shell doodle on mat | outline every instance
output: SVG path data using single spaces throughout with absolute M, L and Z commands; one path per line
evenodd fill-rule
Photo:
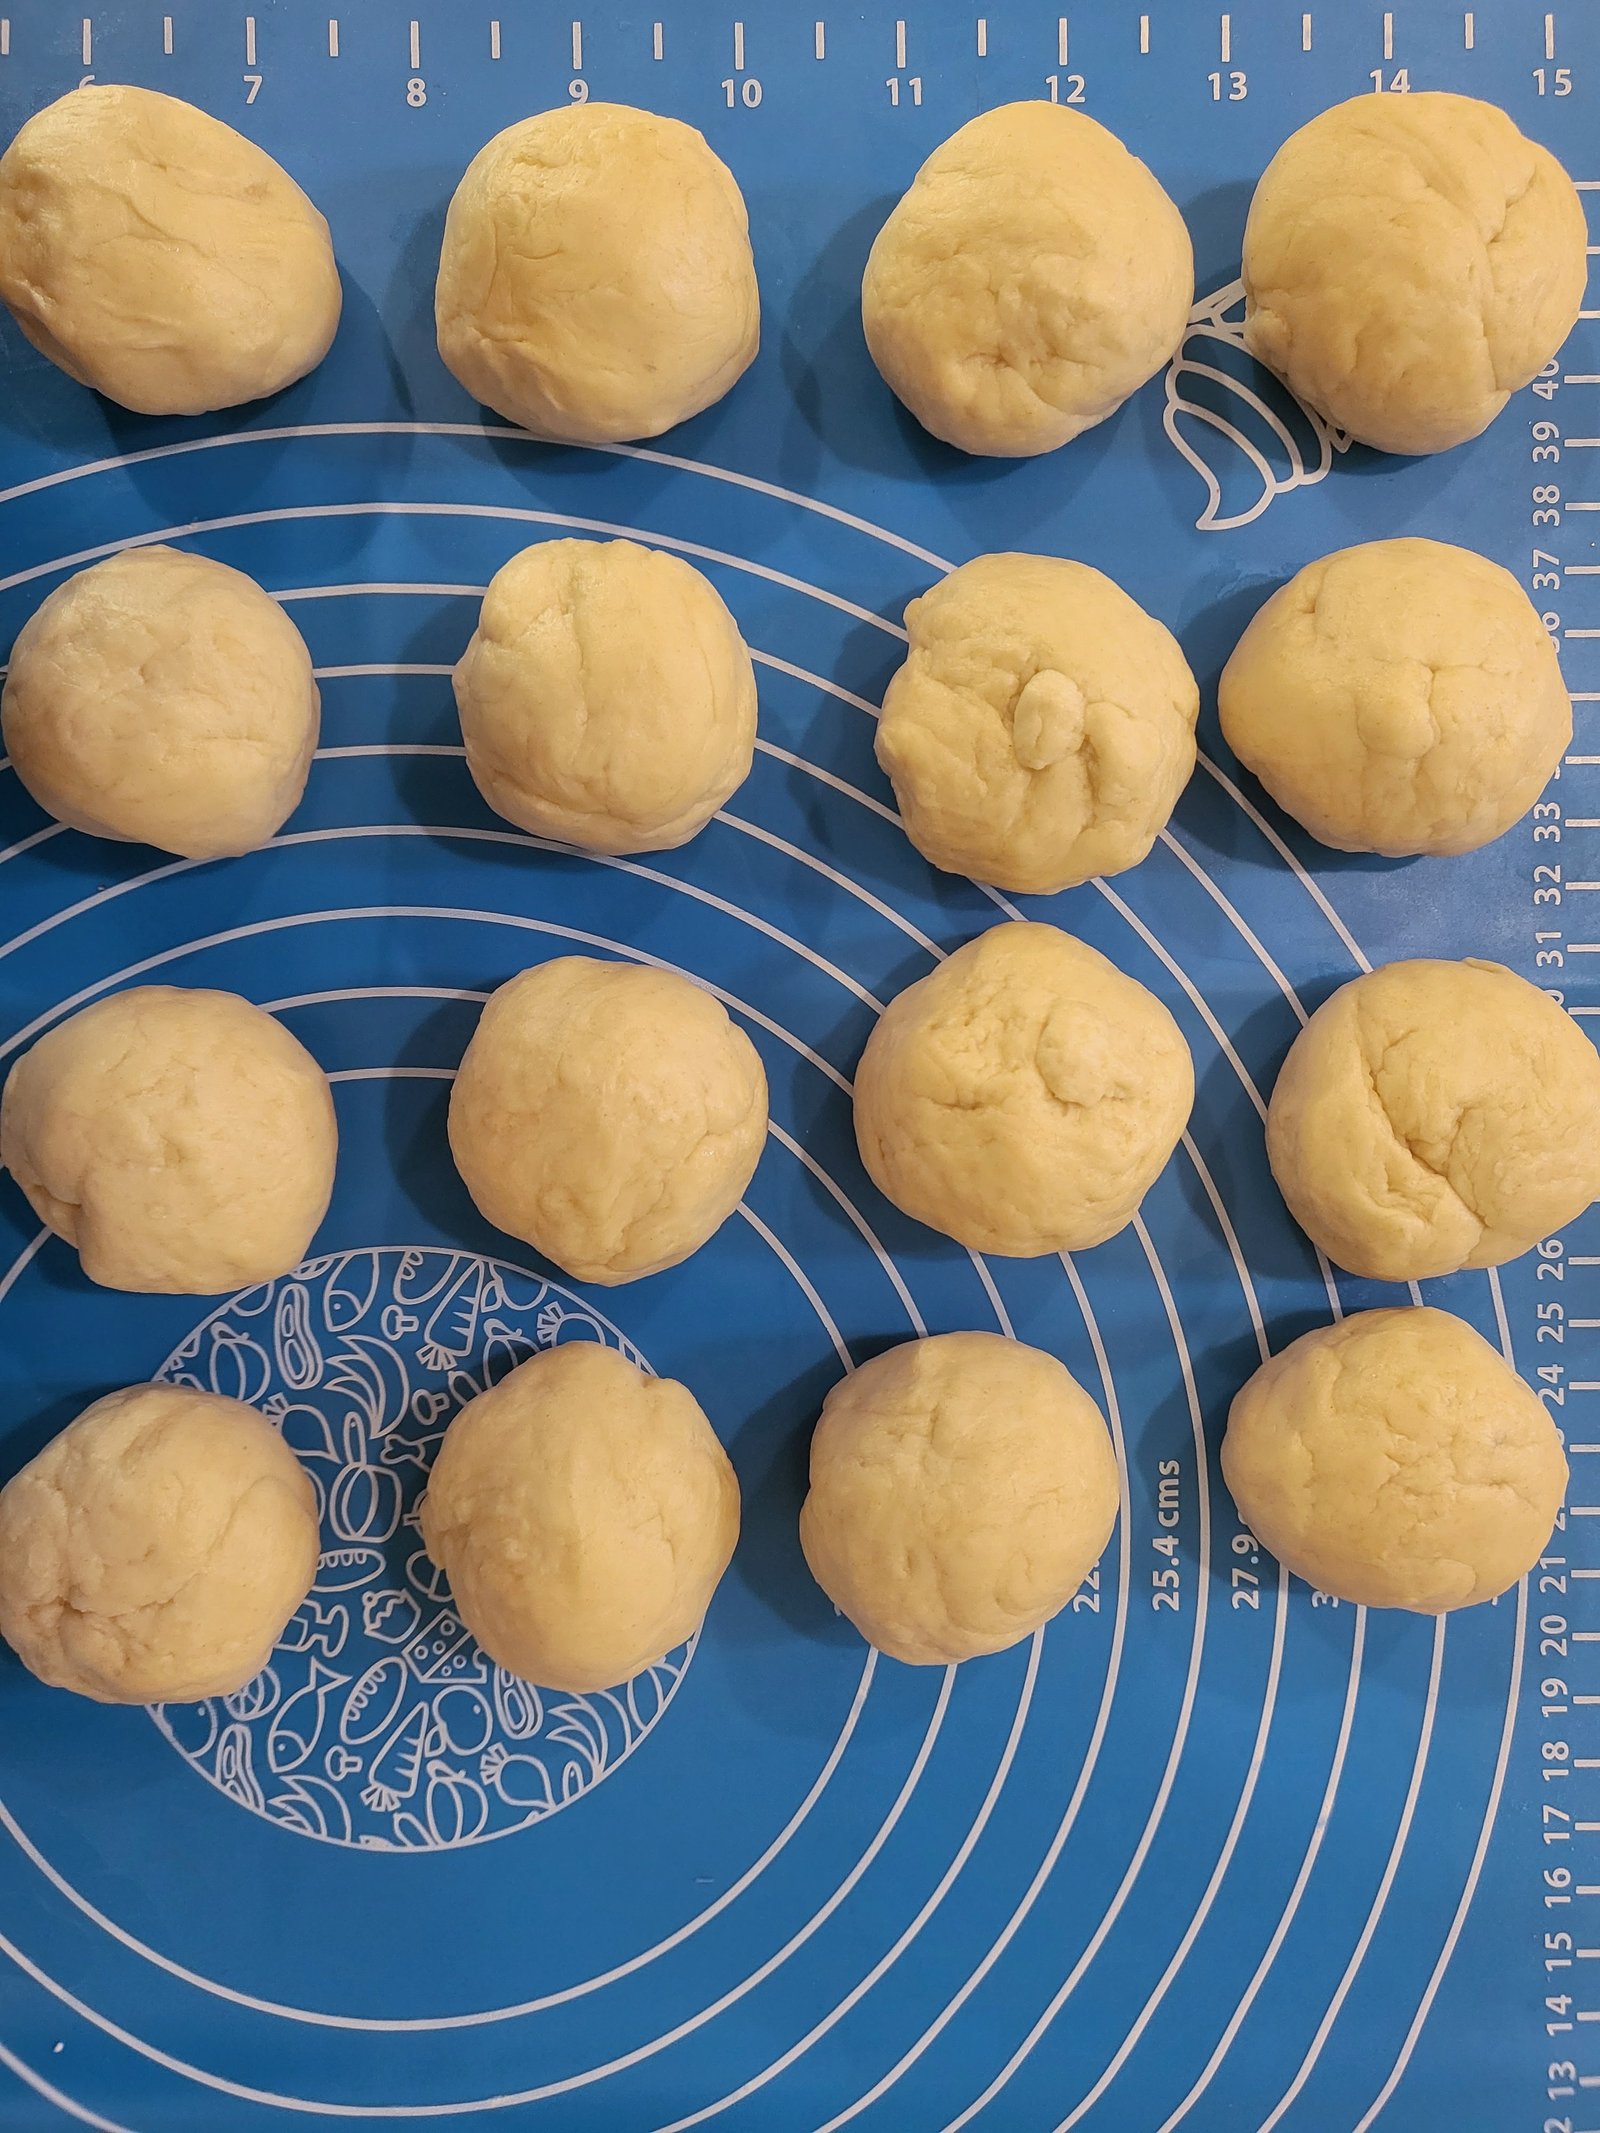
M 422 1549 L 417 1511 L 433 1454 L 459 1405 L 537 1350 L 575 1339 L 600 1341 L 647 1365 L 617 1329 L 567 1292 L 504 1264 L 460 1251 L 384 1248 L 313 1260 L 280 1281 L 235 1297 L 203 1321 L 156 1374 L 164 1380 L 249 1398 L 283 1431 L 313 1479 L 322 1513 L 323 1551 L 315 1588 L 281 1635 L 270 1666 L 235 1696 L 150 1710 L 158 1727 L 186 1761 L 232 1799 L 282 1826 L 329 1842 L 388 1850 L 431 1850 L 471 1843 L 526 1827 L 582 1796 L 633 1750 L 668 1705 L 692 1653 L 694 1640 L 613 1693 L 549 1696 L 492 1665 L 452 1610 L 447 1583 Z
M 1195 523 L 1200 531 L 1223 531 L 1246 525 L 1260 517 L 1277 496 L 1321 482 L 1330 471 L 1335 453 L 1348 450 L 1349 439 L 1299 402 L 1246 351 L 1243 338 L 1244 286 L 1238 278 L 1195 302 L 1186 335 L 1166 374 L 1163 423 L 1168 438 L 1206 483 L 1207 501 Z

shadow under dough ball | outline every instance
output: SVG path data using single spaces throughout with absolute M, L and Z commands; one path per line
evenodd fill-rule
M 273 1016 L 235 994 L 211 990 L 140 986 L 91 1004 L 39 1038 L 11 1069 L 0 1103 L 0 1165 L 10 1171 L 41 1221 L 78 1250 L 86 1276 L 103 1286 L 138 1292 L 210 1295 L 275 1279 L 302 1260 L 332 1197 L 337 1129 L 329 1082 L 314 1058 Z
M 1325 845 L 1393 857 L 1471 852 L 1501 835 L 1535 803 L 1572 738 L 1571 704 L 1554 643 L 1511 573 L 1472 550 L 1407 536 L 1345 548 L 1309 564 L 1268 599 L 1249 624 L 1220 676 L 1218 702 L 1222 731 L 1235 754 L 1283 808 Z
M 528 831 L 605 854 L 637 853 L 677 847 L 699 832 L 749 774 L 756 740 L 757 696 L 752 659 L 727 608 L 706 577 L 678 557 L 631 542 L 572 540 L 535 543 L 504 564 L 489 584 L 475 633 L 454 672 L 454 688 L 470 772 L 490 807 Z
M 1587 222 L 1575 188 L 1560 163 L 1495 105 L 1442 91 L 1400 95 L 1361 95 L 1319 114 L 1284 141 L 1256 186 L 1243 239 L 1246 344 L 1300 399 L 1351 437 L 1386 451 L 1417 455 L 1447 449 L 1479 435 L 1557 351 L 1577 320 L 1586 282 Z
M 73 91 L 28 120 L 0 159 L 0 294 L 30 342 L 71 377 L 137 413 L 189 415 L 230 407 L 277 392 L 312 370 L 328 352 L 340 318 L 342 290 L 325 219 L 269 154 L 229 126 L 182 100 L 135 86 L 90 85 Z
M 1126 869 L 1145 858 L 1193 771 L 1199 690 L 1172 634 L 1108 578 L 1084 564 L 1048 556 L 1003 553 L 978 557 L 954 570 L 905 610 L 911 649 L 886 691 L 875 744 L 912 842 L 937 867 L 1020 893 L 1050 893 Z
M 1318 1009 L 1291 1047 L 1268 1104 L 1267 1147 L 1274 1175 L 1295 1220 L 1337 1265 L 1360 1276 L 1400 1283 L 1505 1263 L 1574 1220 L 1600 1195 L 1600 1055 L 1563 1008 L 1536 987 L 1499 965 L 1481 961 L 1412 960 L 1390 964 L 1345 985 Z
M 672 971 L 582 957 L 560 957 L 522 972 L 492 994 L 461 1064 L 449 1103 L 449 1139 L 456 1165 L 478 1209 L 490 1223 L 527 1242 L 578 1279 L 605 1285 L 624 1283 L 678 1264 L 707 1241 L 735 1209 L 759 1162 L 768 1124 L 767 1083 L 756 1049 L 711 994 Z
M 759 341 L 759 299 L 744 200 L 734 177 L 696 130 L 680 121 L 623 105 L 593 102 L 539 113 L 496 134 L 469 164 L 447 212 L 436 292 L 437 343 L 444 363 L 474 397 L 541 438 L 579 443 L 613 443 L 655 436 L 718 401 L 750 365 Z
M 1300 1337 L 1258 1369 L 1232 1403 L 1220 1459 L 1242 1521 L 1287 1568 L 1319 1589 L 1357 1604 L 1436 1614 L 1493 1598 L 1512 1586 L 1539 1560 L 1566 1490 L 1567 1468 L 1558 1431 L 1545 1406 L 1479 1333 L 1447 1312 L 1421 1307 L 1360 1312 Z
M 809 1567 L 828 1596 L 875 1647 L 909 1664 L 946 1664 L 1007 1648 L 1033 1633 L 1065 1606 L 1107 1546 L 1120 1502 L 1117 1463 L 1100 1410 L 1060 1362 L 1043 1351 L 995 1334 L 960 1332 L 904 1342 L 867 1362 L 833 1387 L 811 1441 L 809 1491 L 801 1512 L 801 1539 Z
M 1159 1000 L 1088 945 L 1049 925 L 1015 922 L 994 926 L 891 1001 L 867 1043 L 855 1077 L 854 1121 L 862 1159 L 875 1184 L 899 1209 L 975 1251 L 1025 1258 L 1092 1247 L 1124 1228 L 1173 1152 L 1193 1104 L 1194 1081 L 1191 1057 L 1177 1023 Z
M 15 641 L 0 701 L 0 721 L 13 767 L 34 800 L 63 822 L 90 835 L 144 843 L 194 859 L 213 859 L 257 849 L 273 837 L 302 797 L 319 730 L 320 700 L 307 647 L 282 607 L 248 576 L 210 558 L 159 545 L 128 549 L 66 580 L 37 609 Z
M 258 1412 L 233 1398 L 154 1382 L 112 1393 L 90 1405 L 0 1491 L 0 1632 L 30 1670 L 46 1683 L 107 1703 L 187 1702 L 237 1692 L 262 1669 L 278 1637 L 311 1588 L 319 1563 L 319 1524 L 314 1486 L 277 1430 Z
M 460 1616 L 493 1660 L 510 1672 L 544 1687 L 583 1692 L 619 1686 L 694 1634 L 731 1559 L 739 1532 L 740 1497 L 732 1465 L 698 1404 L 683 1384 L 650 1376 L 613 1349 L 578 1339 L 541 1352 L 466 1404 L 451 1423 L 432 1468 L 421 1514 L 426 1551 L 447 1575 Z
M 868 348 L 884 380 L 926 430 L 967 453 L 1026 457 L 1054 449 L 1106 418 L 1171 358 L 1183 336 L 1194 295 L 1193 249 L 1181 214 L 1153 175 L 1112 133 L 1085 114 L 1043 101 L 1023 101 L 984 111 L 934 150 L 877 235 L 862 280 L 862 321 Z

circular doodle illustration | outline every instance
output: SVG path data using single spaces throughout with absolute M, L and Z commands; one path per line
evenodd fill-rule
M 157 1726 L 187 1761 L 234 1801 L 283 1826 L 325 1841 L 381 1849 L 440 1849 L 494 1838 L 537 1822 L 588 1792 L 638 1745 L 671 1700 L 695 1647 L 693 1639 L 619 1689 L 586 1695 L 548 1694 L 494 1666 L 453 1611 L 446 1579 L 423 1551 L 418 1512 L 429 1466 L 450 1419 L 463 1403 L 538 1350 L 571 1340 L 601 1341 L 649 1367 L 617 1329 L 569 1292 L 495 1260 L 441 1249 L 379 1248 L 310 1260 L 286 1278 L 242 1292 L 208 1316 L 156 1372 L 160 1379 L 240 1397 L 274 1420 L 314 1481 L 322 1520 L 323 1550 L 316 1582 L 260 1675 L 233 1696 L 149 1708 Z

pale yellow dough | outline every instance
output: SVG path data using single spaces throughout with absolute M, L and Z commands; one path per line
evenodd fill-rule
M 616 1351 L 581 1339 L 543 1351 L 464 1405 L 450 1426 L 434 1463 L 421 1511 L 427 1552 L 447 1575 L 462 1619 L 492 1659 L 512 1673 L 546 1687 L 582 1693 L 620 1685 L 696 1632 L 738 1541 L 740 1498 L 734 1471 L 702 1410 L 683 1384 L 648 1376 Z
M 437 342 L 445 364 L 474 397 L 542 438 L 579 443 L 612 443 L 656 435 L 718 401 L 750 365 L 759 341 L 759 300 L 744 200 L 731 173 L 695 129 L 674 119 L 619 104 L 590 102 L 539 113 L 496 134 L 468 166 L 448 209 L 436 293 Z
M 681 976 L 646 966 L 564 956 L 522 972 L 493 994 L 461 1063 L 449 1110 L 449 1138 L 456 1164 L 481 1214 L 582 1280 L 609 1286 L 676 1265 L 705 1243 L 734 1210 L 753 1174 L 767 1134 L 767 1083 L 756 1049 L 711 995 Z
M 908 836 L 933 865 L 1017 892 L 1048 893 L 1133 866 L 1146 856 L 1193 770 L 1199 691 L 1172 635 L 1107 577 L 1083 564 L 1045 556 L 1000 553 L 979 557 L 952 572 L 906 610 L 910 653 L 889 684 L 877 733 L 877 757 L 893 784 Z
M 319 730 L 319 695 L 305 643 L 280 606 L 251 579 L 219 562 L 161 545 L 126 550 L 66 580 L 36 611 L 16 638 L 0 704 L 6 746 L 19 778 L 42 807 L 76 829 L 202 859 L 240 854 L 268 842 L 301 799 Z
M 1511 573 L 1469 549 L 1407 536 L 1343 549 L 1309 564 L 1270 597 L 1249 623 L 1221 676 L 1218 707 L 1228 745 L 1282 806 L 1325 845 L 1394 856 L 1463 853 L 1489 843 L 1527 813 L 1558 766 L 1572 733 L 1571 705 L 1553 640 Z
M 276 1278 L 299 1264 L 328 1205 L 334 1177 L 336 1130 L 330 1085 L 314 1059 L 274 1017 L 233 993 L 141 986 L 91 1004 L 40 1038 L 13 1066 L 0 1101 L 0 1166 L 10 1171 L 42 1222 L 77 1248 L 88 1278 L 107 1287 L 142 1292 L 213 1294 Z
M 156 1382 L 112 1393 L 90 1405 L 0 1491 L 0 1632 L 30 1670 L 46 1682 L 105 1703 L 185 1702 L 234 1693 L 260 1672 L 287 1620 L 303 1602 L 318 1571 L 319 1525 L 313 1485 L 277 1431 L 254 1410 L 232 1398 Z
M 1586 281 L 1586 220 L 1574 186 L 1559 163 L 1495 105 L 1447 92 L 1362 95 L 1322 112 L 1289 137 L 1268 165 L 1252 200 L 1243 245 L 1246 345 L 1307 404 L 1354 438 L 1387 451 L 1414 454 L 1446 449 L 1478 435 L 1556 352 L 1576 321 Z
M 862 319 L 869 350 L 888 385 L 926 430 L 971 454 L 1021 457 L 1052 450 L 1107 417 L 1170 359 L 1182 339 L 1194 294 L 1193 252 L 1182 216 L 1152 174 L 1111 132 L 1083 113 L 1040 100 L 991 108 L 963 126 L 930 155 L 871 247 L 862 286 Z
M 1427 1307 L 1363 1312 L 1300 1337 L 1259 1369 L 1234 1400 L 1222 1449 L 1222 1468 L 1242 1519 L 1287 1568 L 1321 1590 L 1359 1604 L 1437 1614 L 1505 1593 L 1536 1562 L 1547 1542 L 1566 1487 L 1567 1468 L 1556 1426 L 1539 1399 L 1478 1333 L 1451 1314 Z
M 1337 1265 L 1357 1274 L 1390 1281 L 1418 1280 L 1509 1261 L 1574 1220 L 1600 1195 L 1600 1056 L 1578 1026 L 1546 994 L 1500 965 L 1471 959 L 1399 961 L 1348 983 L 1319 1009 L 1289 1051 L 1268 1106 L 1267 1144 L 1274 1175 L 1297 1222 Z
M 69 375 L 129 409 L 148 414 L 195 414 L 236 405 L 279 391 L 312 370 L 328 352 L 340 318 L 341 288 L 326 221 L 298 186 L 264 150 L 218 119 L 170 95 L 126 85 L 91 85 L 74 90 L 28 120 L 0 160 L 0 295 L 31 342 Z
M 878 1188 L 902 1210 L 974 1250 L 1021 1258 L 1083 1249 L 1104 1241 L 1126 1225 L 1173 1152 L 1193 1104 L 1193 1067 L 1183 1036 L 1162 1002 L 1091 947 L 1047 924 L 1007 923 L 989 929 L 891 1002 L 868 1042 L 855 1079 L 855 1125 L 863 1162 Z
M 677 846 L 699 832 L 748 774 L 753 756 L 758 702 L 751 658 L 724 602 L 701 573 L 674 556 L 625 541 L 558 540 L 530 546 L 501 567 L 489 584 L 476 631 L 455 671 L 454 685 L 470 771 L 491 808 L 533 833 L 605 853 L 643 852 Z
M 810 1446 L 810 1488 L 801 1512 L 801 1542 L 813 1575 L 833 1602 L 877 1649 L 911 1664 L 944 1664 L 1003 1649 L 1032 1634 L 1066 1605 L 1111 1538 L 1120 1498 L 1117 1464 L 1100 1410 L 1060 1362 L 1040 1350 L 987 1333 L 954 1333 L 906 1342 L 877 1356 L 841 1381 L 828 1396 Z

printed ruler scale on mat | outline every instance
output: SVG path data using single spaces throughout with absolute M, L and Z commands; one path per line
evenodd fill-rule
M 1488 952 L 1552 989 L 1600 1036 L 1600 273 L 1558 370 L 1518 397 L 1483 443 L 1433 463 L 1342 455 L 1241 360 L 1236 279 L 1248 188 L 1289 128 L 1340 97 L 1444 87 L 1495 97 L 1574 169 L 1600 246 L 1600 18 L 1588 4 L 1046 7 L 392 8 L 372 0 L 231 10 L 13 0 L 0 15 L 0 135 L 84 76 L 172 88 L 261 139 L 327 210 L 348 284 L 345 326 L 324 370 L 270 406 L 187 425 L 113 417 L 0 341 L 0 641 L 79 557 L 167 531 L 262 578 L 309 637 L 324 692 L 323 746 L 304 807 L 274 851 L 202 874 L 53 833 L 0 769 L 0 1063 L 79 1000 L 136 981 L 229 985 L 273 1006 L 334 1074 L 347 1159 L 321 1268 L 303 1288 L 322 1363 L 279 1340 L 259 1299 L 138 1300 L 86 1297 L 0 1184 L 0 1426 L 35 1417 L 39 1441 L 102 1384 L 192 1367 L 298 1417 L 381 1444 L 401 1386 L 430 1414 L 495 1319 L 517 1339 L 603 1338 L 693 1382 L 740 1464 L 754 1562 L 642 1702 L 558 1712 L 489 1696 L 482 1744 L 459 1625 L 376 1560 L 414 1547 L 384 1484 L 338 1495 L 338 1575 L 297 1625 L 275 1706 L 197 1718 L 26 1707 L 0 1746 L 0 2126 L 281 2127 L 311 2118 L 559 2128 L 1055 2128 L 1592 2133 L 1600 2122 L 1600 1392 L 1600 1216 L 1503 1271 L 1424 1287 L 1508 1347 L 1566 1432 L 1571 1509 L 1527 1591 L 1443 1624 L 1363 1616 L 1287 1583 L 1235 1522 L 1214 1453 L 1229 1394 L 1263 1352 L 1333 1308 L 1265 1173 L 1258 1107 L 1301 1016 L 1366 959 Z M 854 1161 L 845 1088 L 878 1000 L 1002 912 L 909 861 L 871 755 L 871 712 L 900 653 L 899 613 L 948 560 L 1011 545 L 1082 555 L 1178 628 L 1207 693 L 1202 766 L 1163 845 L 1133 874 L 1024 909 L 1081 931 L 1174 1007 L 1199 1064 L 1203 1102 L 1139 1229 L 1066 1268 L 945 1256 L 873 1201 Z M 429 298 L 443 202 L 487 134 L 544 103 L 646 103 L 700 125 L 745 186 L 763 285 L 765 353 L 724 406 L 636 454 L 547 453 L 483 427 L 433 357 Z M 1104 429 L 1035 464 L 979 467 L 930 450 L 898 419 L 861 352 L 854 297 L 870 236 L 924 154 L 974 109 L 1023 95 L 1080 105 L 1151 161 L 1192 222 L 1200 299 L 1182 362 Z M 1395 869 L 1320 854 L 1235 777 L 1208 707 L 1218 666 L 1266 589 L 1314 554 L 1406 529 L 1468 541 L 1511 566 L 1559 637 L 1576 710 L 1572 752 L 1538 812 L 1477 860 Z M 1007 1328 L 1060 1352 L 1107 1409 L 1128 1474 L 1120 1535 L 1068 1618 L 1034 1647 L 946 1678 L 874 1664 L 811 1597 L 791 1537 L 805 1427 L 840 1363 L 928 1325 Z M 715 987 L 764 1052 L 777 1130 L 742 1219 L 683 1273 L 593 1300 L 518 1266 L 451 1196 L 439 1104 L 482 995 L 514 968 L 572 947 L 683 966 Z M 530 538 L 595 525 L 663 542 L 708 570 L 758 654 L 764 753 L 723 817 L 683 856 L 588 869 L 507 838 L 465 780 L 446 680 L 490 573 Z M 439 1726 L 431 1773 L 404 1752 L 339 1732 L 355 1687 L 377 1718 L 401 1677 Z M 1341 1309 L 1391 1299 L 1341 1281 Z

